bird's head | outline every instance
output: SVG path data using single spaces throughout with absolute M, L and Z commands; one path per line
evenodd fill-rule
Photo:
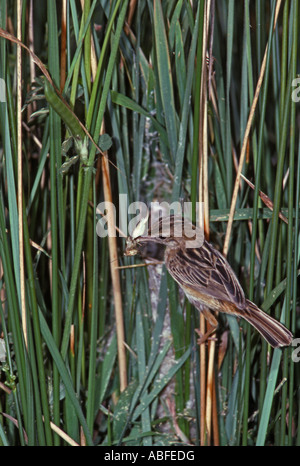
M 189 220 L 185 219 L 181 216 L 169 215 L 171 216 L 160 217 L 157 221 L 151 222 L 147 230 L 146 226 L 148 222 L 148 216 L 141 220 L 135 228 L 131 236 L 127 237 L 125 255 L 130 256 L 138 254 L 140 247 L 147 243 L 152 242 L 163 245 L 167 248 L 171 248 L 186 247 L 187 241 L 196 241 L 198 230 Z

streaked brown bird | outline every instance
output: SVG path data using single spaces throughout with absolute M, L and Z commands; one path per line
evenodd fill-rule
M 188 237 L 185 233 L 187 222 L 182 217 L 171 216 L 166 220 L 160 218 L 148 231 L 144 236 L 144 231 L 147 219 L 143 220 L 135 229 L 132 236 L 127 239 L 125 255 L 134 255 L 139 253 L 141 247 L 150 242 L 158 243 L 165 246 L 164 261 L 168 272 L 184 291 L 188 299 L 205 317 L 212 326 L 211 334 L 216 328 L 218 323 L 211 310 L 221 312 L 243 318 L 251 324 L 265 339 L 273 347 L 281 347 L 291 345 L 293 334 L 283 325 L 260 309 L 250 300 L 246 299 L 242 288 L 235 274 L 226 259 L 210 243 L 203 239 L 199 247 L 189 247 L 191 241 L 197 237 L 195 226 L 189 223 L 190 227 L 196 232 L 193 239 L 189 231 Z

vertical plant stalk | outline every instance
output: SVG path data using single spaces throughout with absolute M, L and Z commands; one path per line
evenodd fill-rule
M 134 14 L 136 7 L 137 0 L 130 0 L 129 9 L 127 17 L 127 20 L 124 29 L 125 33 L 128 35 L 130 32 L 131 25 Z
M 115 308 L 116 325 L 117 333 L 118 358 L 119 364 L 120 388 L 121 393 L 127 386 L 126 354 L 124 343 L 125 338 L 122 303 L 122 297 L 118 265 L 117 243 L 115 233 L 115 220 L 113 214 L 113 212 L 108 209 L 107 217 L 108 231 L 108 239 L 110 259 L 110 266 L 113 289 Z M 103 188 L 105 201 L 109 206 L 113 204 L 110 179 L 109 166 L 107 155 L 105 152 L 105 156 L 102 157 L 102 166 Z M 103 134 L 104 130 L 104 126 L 103 123 L 101 133 Z
M 228 222 L 225 238 L 224 244 L 223 251 L 224 256 L 227 256 L 228 251 L 229 247 L 229 243 L 232 227 L 235 210 L 240 182 L 241 174 L 246 154 L 247 145 L 250 132 L 260 92 L 265 72 L 267 56 L 268 48 L 270 43 L 267 43 L 264 55 L 260 73 L 255 92 L 247 123 L 241 151 L 237 173 L 232 198 Z M 275 29 L 281 4 L 281 0 L 277 0 L 275 15 L 274 21 L 273 30 Z
M 64 88 L 65 84 L 66 74 L 66 42 L 67 28 L 66 19 L 67 9 L 66 0 L 63 0 L 62 3 L 61 24 L 61 45 L 60 66 L 60 91 L 62 92 Z
M 206 414 L 205 416 L 206 410 L 206 347 L 204 344 L 200 346 L 200 445 L 203 446 L 205 445 L 206 431 Z M 203 336 L 205 333 L 205 318 L 202 312 L 200 315 L 200 331 Z
M 86 76 L 86 84 L 88 89 L 89 95 L 91 91 L 91 51 L 92 49 L 91 47 L 92 41 L 91 26 L 89 23 L 84 40 L 84 64 Z M 88 17 L 91 5 L 90 4 L 90 0 L 81 0 L 81 6 L 83 11 L 83 15 L 84 23 Z
M 287 304 L 291 298 L 292 316 L 285 322 L 294 329 L 294 319 L 296 308 L 297 287 L 296 283 L 297 279 L 297 241 L 299 224 L 296 213 L 295 222 L 289 221 L 288 232 L 288 259 L 287 263 L 293 266 L 287 270 L 287 291 L 286 300 Z M 300 211 L 295 207 L 300 204 L 298 195 L 299 191 L 297 180 L 297 174 L 295 168 L 295 163 L 296 155 L 295 151 L 296 129 L 295 119 L 296 115 L 296 104 L 294 101 L 291 105 L 291 120 L 290 143 L 290 156 L 289 203 L 289 219 L 293 218 L 293 209 Z M 289 445 L 293 445 L 292 436 L 293 438 L 293 417 L 291 414 L 295 405 L 294 396 L 295 364 L 291 363 L 289 369 L 289 397 L 288 404 L 289 408 L 288 427 L 288 433 Z M 297 60 L 297 38 L 299 33 L 298 22 L 298 5 L 297 1 L 294 5 L 293 41 L 294 45 L 292 57 L 293 76 L 296 76 Z M 289 282 L 294 291 L 291 296 Z M 299 169 L 299 158 L 298 160 L 298 171 Z
M 289 172 L 288 195 L 288 216 L 289 220 L 287 230 L 287 255 L 286 259 L 288 264 L 287 271 L 287 283 L 285 299 L 286 300 L 285 323 L 290 329 L 290 313 L 292 305 L 292 294 L 293 256 L 294 245 L 293 236 L 294 227 L 293 216 L 294 183 L 295 179 L 295 132 L 296 104 L 291 98 L 289 140 Z M 291 395 L 289 384 L 293 385 L 294 372 L 293 368 L 294 364 L 292 362 L 289 369 L 290 356 L 285 350 L 283 357 L 282 377 L 288 379 L 288 383 L 283 385 L 281 400 L 280 445 L 286 445 L 286 426 L 288 430 L 289 441 L 291 441 L 292 435 L 291 431 L 292 425 L 290 421 L 293 411 L 293 396 L 288 398 L 288 389 Z M 293 43 L 290 66 L 292 70 L 292 76 L 296 76 L 297 70 L 297 44 L 298 30 L 297 25 L 298 21 L 298 4 L 296 1 L 293 7 L 291 4 L 291 13 L 293 10 Z M 283 30 L 284 36 L 282 58 L 282 69 L 286 69 L 288 41 L 288 10 L 289 4 L 287 1 L 284 7 L 285 21 Z M 281 88 L 281 104 L 280 108 L 284 110 L 284 98 L 286 94 L 284 86 L 288 85 L 285 78 Z M 284 123 L 284 112 L 281 112 L 282 117 L 281 122 Z M 284 79 L 286 75 L 282 72 Z M 287 408 L 289 414 L 287 419 Z
M 17 148 L 18 154 L 18 213 L 19 235 L 20 284 L 21 311 L 22 319 L 22 325 L 24 338 L 26 349 L 28 349 L 27 325 L 26 318 L 26 310 L 25 287 L 24 251 L 23 222 L 23 187 L 22 180 L 23 176 L 22 171 L 22 115 L 21 111 L 22 105 L 22 59 L 21 55 L 22 51 L 21 47 L 18 43 L 17 48 L 17 135 L 18 143 Z M 22 1 L 18 0 L 17 5 L 17 36 L 20 42 L 22 38 L 21 34 L 22 18 Z
M 28 34 L 29 48 L 33 53 L 34 51 L 34 29 L 33 8 L 33 0 L 30 0 L 29 9 L 29 21 Z M 29 63 L 30 71 L 30 82 L 34 82 L 36 75 L 34 61 L 30 59 Z M 33 101 L 28 110 L 28 115 L 29 115 L 35 111 L 36 111 L 37 106 L 35 101 Z
M 194 112 L 194 117 L 193 121 L 194 125 L 193 138 L 193 143 L 191 179 L 191 199 L 193 207 L 193 215 L 192 220 L 195 221 L 196 219 L 196 211 L 197 189 L 197 177 L 199 162 L 199 153 L 200 149 L 199 142 L 200 113 L 201 109 L 200 101 L 201 97 L 202 65 L 203 61 L 202 59 L 203 49 L 203 42 L 204 8 L 205 4 L 202 0 L 201 6 L 199 26 L 198 35 L 197 52 L 196 61 L 196 67 L 195 72 L 196 78 L 194 96 L 194 103 L 195 107 Z
M 202 175 L 199 179 L 199 198 L 204 204 L 204 215 L 203 222 L 205 237 L 209 240 L 209 201 L 208 178 L 208 146 L 207 123 L 207 77 L 206 54 L 209 30 L 209 22 L 210 0 L 205 4 L 204 15 L 203 37 L 202 64 L 201 88 L 200 101 L 202 117 L 200 120 L 199 131 L 199 152 L 201 155 L 200 161 L 202 164 L 201 169 Z M 201 215 L 200 211 L 198 215 Z
M 205 184 L 204 180 L 206 163 L 204 161 L 205 154 L 207 155 L 206 145 L 204 142 L 204 129 L 205 113 L 204 106 L 206 99 L 204 95 L 206 88 L 206 84 L 205 80 L 206 76 L 206 42 L 205 38 L 206 32 L 206 6 L 204 6 L 204 15 L 202 35 L 202 51 L 201 60 L 202 58 L 201 75 L 200 93 L 199 104 L 199 139 L 198 143 L 199 171 L 199 184 L 198 189 L 200 202 L 204 202 L 204 218 L 201 218 L 205 232 L 209 225 L 204 221 L 206 220 L 205 213 L 205 200 L 206 198 L 204 186 Z M 207 409 L 206 404 L 207 400 L 206 398 L 207 394 L 206 377 L 206 345 L 200 345 L 200 384 L 201 388 L 200 399 L 200 445 L 202 446 L 206 444 L 207 430 Z M 206 332 L 206 321 L 202 313 L 200 315 L 200 331 L 203 336 Z
M 209 30 L 209 14 L 211 7 L 211 1 L 205 3 L 204 10 L 203 35 L 202 46 L 202 68 L 200 102 L 200 112 L 202 115 L 199 122 L 199 154 L 201 154 L 199 172 L 199 198 L 200 202 L 204 202 L 204 220 L 203 225 L 206 238 L 209 238 L 209 212 L 208 167 L 208 155 L 207 112 L 207 77 L 206 54 Z M 210 445 L 212 440 L 212 421 L 214 426 L 213 431 L 217 433 L 218 429 L 217 411 L 215 406 L 214 387 L 215 382 L 214 371 L 215 347 L 215 342 L 212 340 L 209 345 L 207 375 L 206 379 L 206 353 L 204 344 L 200 346 L 200 351 L 201 403 L 201 418 L 200 422 L 201 426 L 200 442 L 201 446 L 205 444 Z M 202 318 L 201 327 L 205 332 L 205 324 Z
M 191 193 L 191 199 L 193 206 L 193 220 L 196 221 L 197 180 L 198 167 L 199 169 L 199 184 L 198 188 L 199 200 L 202 200 L 202 195 L 201 182 L 202 178 L 201 173 L 201 166 L 199 154 L 201 153 L 200 139 L 201 129 L 201 88 L 202 82 L 203 52 L 203 32 L 205 17 L 204 12 L 205 4 L 203 1 L 200 7 L 201 9 L 198 34 L 196 65 L 196 75 L 195 92 L 194 99 L 195 103 L 194 120 L 194 136 L 193 143 L 192 166 Z M 206 430 L 205 417 L 206 384 L 206 349 L 205 345 L 201 345 L 199 350 L 200 354 L 200 440 L 200 446 L 205 445 Z M 205 319 L 202 313 L 200 315 L 200 330 L 201 334 L 205 335 Z

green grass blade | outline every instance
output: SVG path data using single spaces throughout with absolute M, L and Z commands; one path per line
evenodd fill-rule
M 64 360 L 66 356 L 69 340 L 69 334 L 76 294 L 78 276 L 81 257 L 81 253 L 83 240 L 89 193 L 92 175 L 92 170 L 90 169 L 85 172 L 80 214 L 80 222 L 78 227 L 74 261 L 70 287 L 69 301 L 61 347 L 61 352 Z M 95 139 L 98 140 L 107 99 L 109 88 L 118 48 L 121 33 L 125 18 L 125 15 L 128 1 L 124 1 L 118 19 L 115 34 L 104 83 L 97 119 L 95 130 Z M 93 164 L 95 157 L 96 148 L 92 145 L 89 156 L 89 163 Z
M 282 354 L 282 350 L 278 349 L 275 349 L 273 356 L 267 385 L 264 400 L 258 431 L 256 446 L 263 446 L 265 443 L 268 428 L 269 424 L 271 410 L 273 402 L 274 393 L 278 376 L 278 373 Z
M 88 428 L 87 423 L 76 395 L 70 375 L 62 358 L 55 342 L 48 326 L 41 312 L 39 316 L 40 319 L 41 331 L 48 348 L 53 358 L 55 364 L 62 380 L 64 384 L 66 390 L 73 405 L 75 411 L 78 417 L 78 419 L 83 429 L 86 439 L 88 445 L 93 445 L 91 434 Z
M 160 1 L 154 0 L 154 32 L 156 49 L 158 72 L 160 87 L 161 98 L 164 112 L 164 115 L 173 165 L 176 157 L 178 136 L 175 109 L 173 82 L 171 72 L 170 56 L 164 22 L 162 7 Z

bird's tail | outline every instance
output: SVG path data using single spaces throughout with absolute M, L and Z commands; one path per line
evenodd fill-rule
M 248 321 L 251 325 L 255 327 L 258 331 L 272 347 L 277 347 L 288 346 L 291 344 L 293 337 L 292 333 L 283 325 L 263 311 L 258 308 L 255 304 L 248 300 L 246 300 L 247 307 L 244 314 L 243 313 L 243 318 Z

